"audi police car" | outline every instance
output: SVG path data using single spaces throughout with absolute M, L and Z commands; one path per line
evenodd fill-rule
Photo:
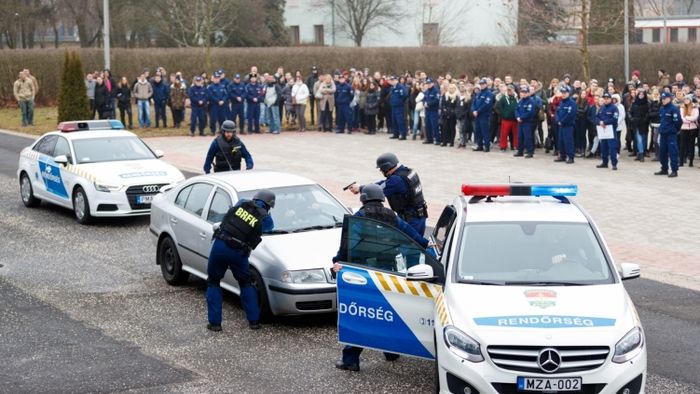
M 22 201 L 26 207 L 37 207 L 43 201 L 72 209 L 78 222 L 85 225 L 94 217 L 146 215 L 150 213 L 151 201 L 163 186 L 174 184 L 184 180 L 183 174 L 171 165 L 159 160 L 163 156 L 162 152 L 152 150 L 134 134 L 125 130 L 121 122 L 114 120 L 63 122 L 59 124 L 58 130 L 45 134 L 32 144 L 21 151 L 17 173 Z
M 339 342 L 435 360 L 437 389 L 444 393 L 504 393 L 527 392 L 554 393 L 644 393 L 647 359 L 644 332 L 637 312 L 623 285 L 622 280 L 640 277 L 639 265 L 621 263 L 621 272 L 617 271 L 605 241 L 593 221 L 582 208 L 569 198 L 577 193 L 575 185 L 463 185 L 463 194 L 445 208 L 432 235 L 441 252 L 439 261 L 396 229 L 366 218 L 351 218 L 343 228 L 341 250 L 344 263 L 338 277 Z

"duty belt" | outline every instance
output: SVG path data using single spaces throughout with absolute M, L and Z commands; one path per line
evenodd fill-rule
M 246 243 L 234 237 L 229 235 L 223 231 L 219 231 L 214 234 L 215 238 L 219 239 L 223 241 L 230 247 L 234 249 L 239 249 L 249 254 L 253 249 Z

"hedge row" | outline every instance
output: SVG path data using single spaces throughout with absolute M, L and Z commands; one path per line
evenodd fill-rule
M 576 78 L 582 76 L 581 53 L 575 48 L 546 46 L 536 47 L 525 46 L 504 48 L 489 47 L 467 48 L 430 47 L 426 48 L 341 48 L 329 47 L 229 48 L 212 50 L 212 63 L 214 68 L 224 67 L 230 75 L 236 72 L 247 72 L 251 65 L 257 65 L 261 72 L 274 70 L 281 65 L 287 70 L 300 69 L 305 75 L 311 66 L 316 64 L 324 72 L 346 67 L 368 68 L 391 73 L 421 69 L 433 75 L 449 71 L 456 75 L 498 75 L 511 74 L 516 78 L 536 78 L 547 81 L 568 72 Z M 0 102 L 13 102 L 12 86 L 20 69 L 28 67 L 40 82 L 39 104 L 54 103 L 58 96 L 61 66 L 64 55 L 64 49 L 38 49 L 34 50 L 0 50 Z M 144 67 L 164 66 L 168 71 L 182 70 L 187 77 L 204 70 L 204 56 L 201 48 L 179 49 L 112 49 L 112 69 L 115 76 L 127 75 L 131 81 Z M 638 45 L 630 47 L 631 68 L 640 70 L 644 79 L 656 81 L 656 70 L 661 67 L 672 73 L 681 72 L 688 76 L 700 72 L 700 47 L 692 44 L 662 45 Z M 591 76 L 600 80 L 612 77 L 619 81 L 624 78 L 622 46 L 591 46 Z M 99 49 L 77 49 L 86 68 L 90 70 L 102 68 L 103 54 Z

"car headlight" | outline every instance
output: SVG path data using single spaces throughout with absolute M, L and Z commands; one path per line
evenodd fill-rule
M 282 282 L 289 283 L 301 284 L 316 283 L 326 283 L 327 281 L 324 271 L 321 269 L 315 269 L 311 270 L 287 271 L 282 272 L 281 278 Z
M 644 337 L 642 329 L 639 327 L 635 327 L 626 334 L 615 346 L 615 352 L 612 361 L 616 363 L 623 363 L 632 359 L 638 355 L 642 351 L 644 344 Z
M 103 192 L 109 192 L 116 191 L 120 190 L 122 186 L 120 185 L 114 185 L 101 182 L 94 182 L 95 189 L 98 191 Z
M 484 360 L 483 356 L 480 350 L 480 343 L 453 326 L 449 326 L 444 329 L 443 336 L 448 349 L 458 356 L 466 360 L 473 362 L 480 362 Z

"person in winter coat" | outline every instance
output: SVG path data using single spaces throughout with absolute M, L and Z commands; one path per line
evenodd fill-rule
M 575 125 L 574 143 L 577 157 L 583 157 L 586 147 L 586 136 L 588 128 L 587 113 L 588 115 L 589 106 L 586 94 L 576 93 L 573 96 L 577 104 L 577 113 Z
M 185 103 L 187 99 L 187 89 L 185 83 L 175 74 L 170 74 L 170 80 L 171 84 L 169 88 L 170 89 L 170 93 L 168 101 L 168 105 L 170 106 L 175 128 L 179 128 L 184 120 L 185 107 Z
M 317 97 L 319 100 L 320 124 L 320 129 L 324 132 L 332 132 L 333 120 L 333 111 L 335 107 L 335 100 L 336 86 L 331 75 L 329 74 L 325 74 L 322 79 L 316 92 Z
M 456 122 L 456 126 L 459 137 L 459 142 L 458 149 L 465 149 L 467 141 L 469 140 L 467 132 L 469 129 L 469 136 L 471 133 L 471 119 L 470 121 L 471 96 L 470 92 L 465 88 L 459 92 L 457 106 L 455 112 Z
M 132 92 L 131 91 L 130 85 L 126 76 L 123 76 L 118 83 L 115 91 L 115 95 L 120 114 L 122 124 L 126 124 L 125 119 L 128 115 L 128 128 L 131 129 L 133 128 L 131 101 Z
M 99 119 L 109 119 L 112 114 L 111 104 L 111 100 L 109 92 L 101 76 L 96 77 L 95 92 L 95 107 L 97 111 Z
M 441 146 L 443 147 L 448 145 L 453 148 L 456 129 L 456 111 L 459 100 L 456 85 L 454 84 L 449 84 L 447 91 L 441 102 L 441 114 L 443 127 L 441 129 Z
M 639 89 L 629 111 L 630 125 L 635 136 L 636 156 L 635 160 L 642 162 L 644 161 L 645 151 L 647 144 L 649 124 L 649 102 L 645 90 Z
M 167 128 L 167 122 L 166 107 L 170 93 L 170 87 L 163 81 L 161 76 L 157 74 L 152 82 L 153 90 L 153 98 L 155 110 L 155 127 L 159 128 L 159 121 L 162 120 L 163 128 Z
M 651 141 L 649 145 L 649 150 L 655 153 L 654 157 L 651 161 L 659 161 L 659 137 L 658 133 L 660 124 L 660 109 L 661 105 L 660 96 L 660 92 L 658 88 L 654 87 L 649 95 L 649 124 L 651 128 Z
M 377 128 L 377 116 L 379 111 L 379 107 L 380 93 L 377 86 L 374 81 L 370 81 L 367 90 L 367 94 L 365 100 L 365 107 L 364 111 L 365 117 L 365 122 L 367 126 L 368 134 L 376 134 Z
M 137 81 L 133 86 L 133 90 L 132 92 L 137 102 L 139 126 L 142 128 L 151 126 L 150 113 L 150 99 L 153 95 L 153 89 L 151 84 L 147 79 L 145 73 L 142 73 L 139 77 Z
M 695 142 L 698 137 L 698 118 L 699 112 L 698 108 L 693 102 L 693 95 L 686 95 L 680 108 L 682 123 L 680 133 L 680 159 L 679 166 L 683 167 L 687 159 L 689 167 L 692 167 L 695 153 Z
M 518 146 L 518 133 L 517 129 L 518 125 L 515 114 L 518 100 L 515 94 L 515 87 L 509 84 L 506 88 L 506 93 L 501 95 L 496 105 L 501 119 L 501 123 L 499 143 L 501 151 L 507 151 L 509 138 L 512 140 L 511 150 Z
M 307 104 L 310 96 L 308 87 L 303 81 L 301 77 L 297 77 L 294 85 L 292 89 L 292 98 L 295 105 L 296 115 L 299 122 L 299 131 L 303 133 L 306 129 L 306 122 L 305 113 Z

